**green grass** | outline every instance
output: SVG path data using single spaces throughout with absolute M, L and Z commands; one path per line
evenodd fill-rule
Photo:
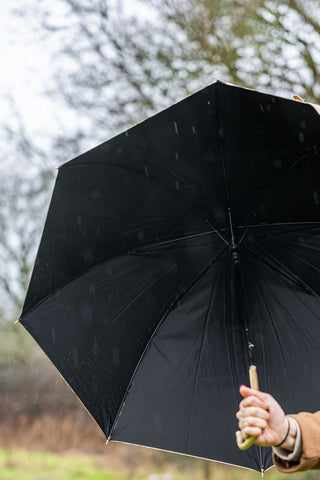
M 149 476 L 150 472 L 146 472 L 144 475 L 134 476 L 115 471 L 108 471 L 100 466 L 99 456 L 78 454 L 79 455 L 65 455 L 50 453 L 44 453 L 40 452 L 36 453 L 19 450 L 8 450 L 0 448 L 0 480 L 147 480 Z M 222 467 L 217 464 L 212 471 L 211 480 L 261 480 L 261 475 L 257 472 L 251 472 L 243 469 L 228 467 Z M 320 477 L 320 471 L 301 472 L 290 476 L 280 473 L 275 468 L 265 474 L 265 480 L 310 480 L 318 480 Z M 188 480 L 193 479 L 202 480 L 204 477 L 200 471 L 195 475 L 187 471 L 182 472 L 180 468 L 180 472 L 174 471 L 173 480 Z
M 114 472 L 108 472 L 97 465 L 94 456 L 81 455 L 77 456 L 65 456 L 49 453 L 34 453 L 16 450 L 11 451 L 0 449 L 0 476 L 1 480 L 126 480 L 126 477 Z

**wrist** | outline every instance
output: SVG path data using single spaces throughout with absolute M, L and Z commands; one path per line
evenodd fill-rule
M 286 418 L 288 422 L 288 427 L 289 429 L 287 437 L 283 443 L 281 444 L 281 448 L 292 452 L 294 449 L 296 441 L 297 435 L 297 427 L 295 421 L 290 417 L 286 417 Z

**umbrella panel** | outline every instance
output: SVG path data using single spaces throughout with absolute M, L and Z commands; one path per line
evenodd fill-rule
M 249 342 L 254 343 L 254 358 L 258 367 L 261 387 L 276 396 L 288 411 L 317 410 L 320 402 L 317 379 L 320 346 L 319 317 L 319 213 L 319 116 L 311 106 L 232 86 L 216 83 L 64 165 L 60 169 L 21 319 L 22 323 L 34 337 L 111 440 L 119 440 L 193 455 L 257 469 L 267 469 L 271 464 L 270 450 L 253 448 L 244 453 L 237 450 L 234 442 L 235 414 L 239 400 L 238 384 L 248 382 Z

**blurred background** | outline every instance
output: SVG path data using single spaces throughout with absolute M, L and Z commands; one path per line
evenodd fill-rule
M 22 326 L 13 323 L 19 316 L 30 276 L 58 166 L 73 157 L 218 79 L 290 98 L 296 94 L 308 101 L 320 103 L 320 0 L 11 0 L 2 0 L 0 7 L 0 141 L 1 150 L 0 181 L 0 478 L 4 480 L 127 479 L 172 480 L 186 478 L 210 479 L 252 477 L 258 474 L 205 461 L 148 449 L 112 443 L 106 447 L 102 433 Z M 296 479 L 315 477 L 320 474 L 308 472 L 296 475 Z M 277 479 L 283 476 L 274 471 L 266 475 Z

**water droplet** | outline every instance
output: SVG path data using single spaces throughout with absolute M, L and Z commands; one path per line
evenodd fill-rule
M 179 153 L 177 152 L 175 152 L 175 157 L 177 161 L 179 158 Z
M 112 360 L 113 366 L 117 368 L 119 366 L 120 362 L 120 355 L 119 348 L 118 346 L 114 346 L 112 349 Z
M 53 327 L 51 330 L 52 341 L 55 345 L 56 343 L 56 335 L 55 330 Z
M 313 193 L 314 204 L 318 206 L 320 203 L 319 198 L 319 194 L 317 190 L 314 190 Z
M 195 134 L 196 133 L 196 129 L 195 126 L 192 126 L 192 133 Z
M 98 343 L 97 338 L 94 338 L 93 351 L 93 355 L 98 355 L 100 352 L 100 348 Z
M 146 177 L 149 177 L 149 173 L 148 168 L 145 164 L 144 169 Z
M 260 109 L 263 113 L 264 112 L 264 108 L 262 104 L 259 104 Z
M 176 134 L 179 134 L 178 126 L 176 121 L 174 121 L 174 127 Z
M 299 132 L 299 143 L 302 143 L 300 144 L 304 143 L 304 141 L 305 135 L 304 137 L 304 132 L 300 131 Z
M 138 233 L 138 237 L 140 241 L 144 240 L 145 236 L 144 232 L 143 231 L 139 231 Z
M 83 252 L 82 253 L 82 257 L 84 261 L 87 265 L 91 265 L 94 261 L 94 257 L 95 258 L 91 250 L 87 249 Z M 85 237 L 86 231 L 86 230 L 84 230 L 83 234 Z
M 273 163 L 273 167 L 275 171 L 277 171 L 281 170 L 282 166 L 282 161 L 280 159 L 276 158 L 275 158 L 272 163 Z
M 175 187 L 178 192 L 180 189 L 180 185 L 178 180 L 175 180 Z
M 78 369 L 79 368 L 79 364 L 78 351 L 76 347 L 75 347 L 73 348 L 72 349 L 72 356 L 73 366 Z
M 91 191 L 90 195 L 91 199 L 95 200 L 99 200 L 97 199 L 101 198 L 101 192 L 99 190 L 95 189 Z
M 91 303 L 87 301 L 83 301 L 80 308 L 81 321 L 87 324 L 92 324 L 93 320 L 93 307 Z

